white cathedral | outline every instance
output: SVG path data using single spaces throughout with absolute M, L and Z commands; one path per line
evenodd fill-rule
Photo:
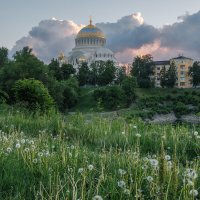
M 109 61 L 107 60 L 113 61 L 117 65 L 117 61 L 115 57 L 113 52 L 109 49 L 105 47 L 106 43 L 106 37 L 105 35 L 99 28 L 92 24 L 92 20 L 90 18 L 90 24 L 80 30 L 75 39 L 75 46 L 69 54 L 65 61 L 65 56 L 61 53 L 58 59 L 61 63 L 66 62 L 73 65 L 77 69 L 81 63 L 86 62 L 87 62 L 89 66 L 90 64 L 96 61 Z

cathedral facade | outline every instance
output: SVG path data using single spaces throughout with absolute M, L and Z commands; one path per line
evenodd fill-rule
M 69 54 L 67 58 L 67 62 L 77 68 L 79 67 L 81 63 L 86 62 L 87 62 L 89 66 L 90 64 L 96 61 L 109 61 L 107 60 L 113 61 L 116 65 L 117 61 L 113 52 L 109 49 L 105 47 L 106 45 L 106 37 L 105 35 L 99 28 L 92 24 L 92 20 L 90 20 L 90 24 L 80 30 L 76 37 L 75 42 L 75 46 Z

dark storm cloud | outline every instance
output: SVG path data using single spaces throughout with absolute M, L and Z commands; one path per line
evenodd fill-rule
M 173 25 L 164 26 L 162 30 L 161 31 L 161 46 L 162 46 L 174 49 L 181 49 L 184 51 L 200 51 L 200 11 L 196 13 L 191 15 L 185 14 L 187 15 L 179 17 L 182 21 L 178 23 L 174 23 Z

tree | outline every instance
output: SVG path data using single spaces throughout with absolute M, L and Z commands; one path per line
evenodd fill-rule
M 124 66 L 120 67 L 118 67 L 116 71 L 116 83 L 121 85 L 122 82 L 125 78 L 126 80 L 127 75 L 126 74 L 126 67 Z
M 79 85 L 83 86 L 84 85 L 88 84 L 89 80 L 89 76 L 90 72 L 88 65 L 86 62 L 83 62 L 80 67 L 79 67 L 77 76 L 79 83 Z
M 13 100 L 12 96 L 12 92 L 11 89 L 16 81 L 20 79 L 26 79 L 31 78 L 36 79 L 42 81 L 45 86 L 48 87 L 49 79 L 49 72 L 47 66 L 34 55 L 29 47 L 25 47 L 21 50 L 16 52 L 17 53 L 13 56 L 14 60 L 9 62 L 1 69 L 0 76 L 0 84 L 2 88 L 2 90 L 9 94 L 11 102 Z
M 34 111 L 38 109 L 42 111 L 46 111 L 53 107 L 54 103 L 52 98 L 49 94 L 47 87 L 46 89 L 45 87 L 41 81 L 33 79 L 24 79 L 22 80 L 18 80 L 15 84 L 13 88 L 15 96 L 16 102 L 21 104 L 20 105 Z
M 176 67 L 174 62 L 171 63 L 166 75 L 166 81 L 165 85 L 170 88 L 173 88 L 175 85 L 177 78 L 176 71 Z
M 61 69 L 59 63 L 60 62 L 56 59 L 52 59 L 49 65 L 48 65 L 50 73 L 51 73 L 51 75 L 55 77 L 55 79 L 60 81 L 61 79 L 62 81 L 62 74 Z
M 139 86 L 139 87 L 143 88 L 147 88 L 152 87 L 153 83 L 152 85 L 151 75 L 153 75 L 153 71 L 155 66 L 153 59 L 154 58 L 150 55 L 149 54 L 142 56 L 138 56 L 135 58 L 133 63 L 132 66 L 131 74 L 135 77 L 137 78 L 137 82 Z
M 122 82 L 122 88 L 124 91 L 127 98 L 126 97 L 127 101 L 127 104 L 131 104 L 135 99 L 136 98 L 135 89 L 137 85 L 136 78 L 134 77 L 126 77 Z
M 194 62 L 192 67 L 190 68 L 189 73 L 189 74 L 192 78 L 192 83 L 194 87 L 198 86 L 200 83 L 200 62 L 196 62 L 198 61 Z
M 72 66 L 74 65 L 68 64 L 62 64 L 61 68 L 62 80 L 66 80 L 70 78 L 70 76 L 76 73 L 76 69 Z
M 8 61 L 8 49 L 4 47 L 1 47 L 0 50 L 0 70 Z
M 98 72 L 98 76 L 97 79 L 98 84 L 104 86 L 102 85 L 107 85 L 113 82 L 115 78 L 116 67 L 115 66 L 113 61 L 109 61 L 109 60 L 105 62 L 104 61 L 100 61 Z
M 166 67 L 165 66 L 161 69 L 160 74 L 160 84 L 163 89 L 166 85 L 166 80 L 167 76 Z

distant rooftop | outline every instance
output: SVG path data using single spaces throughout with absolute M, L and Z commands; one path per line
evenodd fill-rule
M 154 62 L 156 66 L 157 65 L 169 65 L 170 63 L 170 61 L 168 60 L 164 60 L 166 61 L 156 61 Z
M 179 57 L 172 58 L 175 59 L 186 59 L 193 60 L 193 59 L 186 57 L 182 55 L 177 56 Z

